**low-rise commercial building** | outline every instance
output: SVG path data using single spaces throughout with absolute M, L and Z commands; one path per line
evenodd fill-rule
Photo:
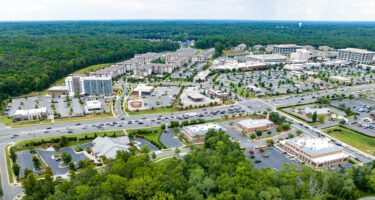
M 258 70 L 267 69 L 269 65 L 265 64 L 267 63 L 253 62 L 249 61 L 244 63 L 240 63 L 235 61 L 229 61 L 222 65 L 219 65 L 211 67 L 211 70 L 216 71 L 225 71 L 238 70 L 247 71 L 254 70 Z
M 330 81 L 344 83 L 344 84 L 348 84 L 351 83 L 351 79 L 346 77 L 340 76 L 330 76 L 329 79 Z
M 272 122 L 267 119 L 246 119 L 238 122 L 237 124 L 240 129 L 247 133 L 251 133 L 255 132 L 259 130 L 263 131 L 273 126 L 273 122 Z
M 250 55 L 246 56 L 246 60 L 251 61 L 263 63 L 276 63 L 274 64 L 281 63 L 286 63 L 287 61 L 287 57 L 283 55 L 275 54 L 260 54 L 256 55 Z
M 331 114 L 331 110 L 328 108 L 310 108 L 308 107 L 303 110 L 305 111 L 303 111 L 305 115 L 311 115 L 315 113 L 317 113 L 317 115 L 326 115 Z
M 131 143 L 128 137 L 129 136 L 123 136 L 121 137 L 114 138 L 106 137 L 98 137 L 92 141 L 93 146 L 91 150 L 92 150 L 91 153 L 96 159 L 100 159 L 104 156 L 111 159 L 116 157 L 117 151 L 127 151 L 128 153 Z
M 42 107 L 42 108 L 33 109 L 23 110 L 16 110 L 13 116 L 12 116 L 14 120 L 20 121 L 18 120 L 39 120 L 48 117 L 48 111 L 46 107 Z
M 135 87 L 131 93 L 131 95 L 142 96 L 147 95 L 151 95 L 154 90 L 154 87 L 152 86 L 148 86 L 145 84 L 139 84 L 136 88 Z
M 69 91 L 67 87 L 65 86 L 54 86 L 50 88 L 47 91 L 48 95 L 68 95 L 69 93 Z
M 294 156 L 305 163 L 313 167 L 318 168 L 322 168 L 345 163 L 348 161 L 349 157 L 343 150 L 342 147 L 338 147 L 337 145 L 330 143 L 329 139 L 325 138 L 324 139 L 305 136 L 306 137 L 301 137 L 280 141 L 280 145 L 282 149 L 283 149 L 290 154 Z
M 207 78 L 210 72 L 209 70 L 204 70 L 206 71 L 202 71 L 197 74 L 194 78 L 194 82 L 199 82 L 206 81 Z
M 212 123 L 207 123 L 205 124 L 200 124 L 196 125 L 186 126 L 182 128 L 182 132 L 183 132 L 185 137 L 189 142 L 194 144 L 199 143 L 203 143 L 205 140 L 205 136 L 207 132 L 211 129 L 218 130 L 223 129 L 222 127 L 216 124 Z
M 92 100 L 94 101 L 86 101 L 85 110 L 86 113 L 91 113 L 95 112 L 100 111 L 102 110 L 102 106 L 101 102 L 97 100 Z

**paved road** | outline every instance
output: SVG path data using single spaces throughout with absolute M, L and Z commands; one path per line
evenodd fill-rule
M 375 84 L 369 84 L 365 85 L 361 85 L 349 87 L 344 87 L 332 90 L 318 91 L 314 92 L 310 92 L 297 95 L 298 94 L 293 94 L 286 96 L 278 97 L 274 97 L 265 99 L 265 102 L 269 103 L 270 105 L 278 107 L 290 105 L 306 103 L 315 102 L 317 98 L 335 94 L 341 95 L 342 94 L 348 95 L 353 94 L 357 94 L 361 93 L 365 91 L 369 92 L 375 90 Z
M 85 121 L 78 124 L 75 122 L 47 125 L 32 126 L 20 128 L 8 128 L 0 125 L 0 136 L 5 135 L 1 137 L 0 150 L 0 160 L 5 161 L 5 157 L 4 150 L 7 144 L 23 139 L 67 134 L 69 128 L 74 132 L 90 132 L 99 130 L 97 127 L 99 126 L 106 130 L 117 130 L 150 127 L 168 123 L 171 121 L 181 121 L 193 119 L 198 119 L 202 118 L 207 120 L 212 119 L 219 118 L 225 115 L 229 115 L 250 112 L 248 113 L 259 112 L 263 112 L 277 106 L 287 105 L 297 103 L 301 97 L 293 97 L 291 98 L 281 97 L 267 99 L 264 101 L 258 99 L 250 100 L 241 99 L 239 103 L 235 105 L 229 105 L 196 110 L 172 113 L 168 113 L 125 117 L 123 121 L 121 117 L 106 119 L 101 119 L 89 121 Z M 18 193 L 23 190 L 19 187 L 14 187 L 9 185 L 5 162 L 0 162 L 0 169 L 5 200 L 11 199 Z M 324 92 L 320 92 L 320 95 L 334 94 L 346 93 L 344 94 L 354 93 L 375 88 L 375 84 L 370 85 L 356 86 L 336 90 L 329 90 Z M 371 158 L 367 158 L 367 156 L 348 147 L 345 147 L 345 151 L 350 152 L 363 162 L 367 162 L 371 160 Z M 316 131 L 295 124 L 296 128 L 303 130 L 305 133 L 310 134 L 317 135 Z M 163 156 L 173 155 L 173 153 L 161 151 L 158 156 Z M 315 101 L 311 94 L 302 102 Z M 20 135 L 14 139 L 10 137 L 15 134 Z M 241 143 L 246 141 L 239 140 Z
M 1 160 L 5 160 L 4 151 L 6 144 L 24 139 L 35 138 L 68 134 L 68 128 L 75 133 L 80 132 L 88 132 L 106 130 L 116 130 L 140 128 L 154 127 L 169 123 L 171 121 L 182 121 L 202 118 L 207 120 L 220 118 L 225 115 L 229 115 L 249 112 L 251 113 L 259 109 L 263 112 L 269 107 L 260 100 L 256 99 L 233 105 L 227 105 L 202 109 L 171 113 L 154 114 L 139 116 L 129 116 L 124 119 L 117 117 L 118 118 L 101 119 L 89 121 L 84 121 L 80 123 L 72 122 L 58 124 L 33 126 L 18 128 L 5 128 L 7 127 L 0 128 L 0 133 L 2 144 L 1 149 L 0 147 Z M 14 188 L 9 185 L 5 161 L 1 162 L 0 169 L 4 191 L 4 199 L 12 199 L 17 192 L 22 191 L 20 188 Z M 257 105 L 255 109 L 248 108 L 248 105 Z M 16 134 L 19 135 L 15 138 L 11 137 Z M 98 129 L 99 125 L 103 129 Z
M 120 118 L 126 117 L 126 114 L 123 112 L 122 107 L 122 99 L 124 99 L 128 91 L 129 87 L 130 86 L 126 83 L 125 83 L 121 86 L 123 87 L 123 91 L 120 96 L 118 96 L 116 101 L 115 104 L 115 111 L 116 115 Z

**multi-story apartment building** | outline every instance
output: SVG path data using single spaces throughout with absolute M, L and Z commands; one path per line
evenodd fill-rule
M 302 47 L 294 44 L 284 44 L 280 45 L 277 45 L 273 46 L 273 53 L 279 54 L 283 55 L 288 56 L 292 53 L 296 52 L 298 48 L 299 49 L 302 49 Z
M 172 73 L 174 70 L 190 63 L 203 62 L 209 59 L 214 53 L 213 49 L 206 50 L 206 51 L 189 48 L 180 48 L 176 52 L 160 53 L 154 53 L 136 54 L 132 59 L 112 65 L 112 66 L 90 73 L 90 75 L 105 77 L 110 76 L 114 78 L 124 75 L 126 73 L 133 73 L 137 77 L 146 77 L 152 75 L 152 74 L 161 75 L 164 73 Z
M 373 61 L 373 57 L 374 59 L 375 52 L 369 51 L 362 49 L 351 48 L 347 48 L 345 49 L 339 49 L 338 52 L 339 52 L 338 57 L 339 60 L 342 60 L 354 62 L 360 64 L 371 64 Z
M 112 88 L 112 78 L 103 76 L 104 77 L 93 76 L 71 75 L 65 79 L 65 86 L 68 88 L 70 97 L 71 96 L 78 95 L 107 95 L 105 96 L 111 95 L 113 91 Z

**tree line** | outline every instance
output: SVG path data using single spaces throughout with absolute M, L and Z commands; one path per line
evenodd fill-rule
M 112 35 L 108 36 L 104 35 L 98 36 L 82 35 L 78 36 L 19 36 L 0 36 L 0 101 L 4 100 L 11 96 L 16 96 L 28 93 L 34 91 L 40 91 L 50 86 L 51 84 L 75 71 L 88 66 L 100 63 L 111 63 L 120 61 L 131 58 L 137 53 L 168 51 L 176 50 L 179 46 L 178 43 L 165 41 L 161 42 L 154 42 L 130 38 L 126 36 L 116 35 Z
M 45 89 L 55 81 L 67 75 L 75 70 L 95 64 L 115 62 L 132 57 L 134 53 L 142 53 L 152 51 L 156 52 L 176 49 L 179 45 L 170 41 L 196 40 L 195 47 L 200 48 L 216 47 L 216 56 L 221 55 L 222 51 L 242 43 L 249 45 L 261 44 L 294 43 L 302 45 L 329 45 L 336 48 L 355 47 L 375 50 L 375 23 L 358 23 L 306 22 L 300 29 L 297 22 L 263 22 L 241 21 L 108 21 L 104 22 L 96 21 L 76 21 L 74 22 L 6 22 L 0 23 L 0 100 L 6 99 L 10 96 L 15 96 Z M 159 43 L 150 41 L 155 39 L 165 41 Z

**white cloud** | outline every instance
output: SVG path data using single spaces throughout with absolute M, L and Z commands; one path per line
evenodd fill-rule
M 375 21 L 375 0 L 0 0 L 0 20 L 4 21 L 21 20 L 68 20 L 91 19 L 198 19 L 236 19 L 259 20 L 328 20 Z

